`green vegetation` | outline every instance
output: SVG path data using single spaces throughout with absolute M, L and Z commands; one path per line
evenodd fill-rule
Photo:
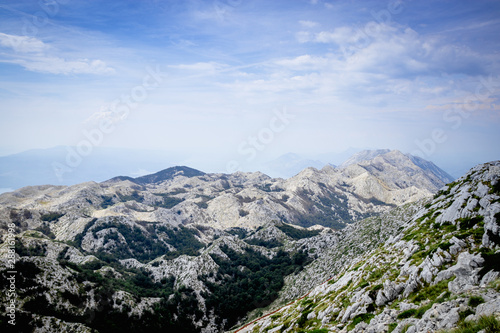
M 283 246 L 283 243 L 275 239 L 267 240 L 256 238 L 252 238 L 254 239 L 246 239 L 244 240 L 247 244 L 261 246 L 268 248 L 274 248 L 278 247 Z
M 380 268 L 378 269 L 376 269 L 370 274 L 369 281 L 375 281 L 379 279 L 383 276 L 384 272 L 384 269 Z
M 112 242 L 114 245 L 107 251 L 102 250 L 94 253 L 98 258 L 107 262 L 111 262 L 122 259 L 135 258 L 142 262 L 147 262 L 158 257 L 163 255 L 166 259 L 172 259 L 184 254 L 194 256 L 198 254 L 198 250 L 205 246 L 196 237 L 200 233 L 195 229 L 188 228 L 181 226 L 178 228 L 171 228 L 154 223 L 148 223 L 144 224 L 144 229 L 137 226 L 131 226 L 125 223 L 121 223 L 117 220 L 107 223 L 103 223 L 96 226 L 97 219 L 93 219 L 85 227 L 82 233 L 77 235 L 73 241 L 67 243 L 85 252 L 81 247 L 81 243 L 84 237 L 88 232 L 92 232 L 94 238 L 98 237 L 97 233 L 103 230 L 110 229 L 104 237 L 104 244 Z M 169 251 L 169 244 L 175 247 L 176 251 Z M 123 236 L 124 240 L 119 236 Z
M 55 239 L 56 237 L 52 232 L 48 223 L 43 223 L 43 224 L 35 229 L 36 231 L 40 231 L 41 232 L 45 235 L 52 239 Z
M 131 201 L 135 201 L 141 203 L 144 201 L 144 197 L 137 192 L 139 191 L 134 191 L 129 195 L 124 195 L 120 193 L 117 193 L 118 197 L 119 197 L 120 201 L 124 202 Z
M 418 318 L 422 318 L 422 317 L 425 313 L 426 312 L 432 307 L 434 303 L 432 303 L 432 302 L 428 304 L 420 307 L 416 310 L 415 317 Z
M 205 209 L 208 208 L 208 201 L 212 200 L 214 198 L 206 195 L 197 195 L 198 198 L 201 198 L 201 200 L 202 201 L 194 203 L 201 209 Z
M 36 264 L 21 259 L 16 262 L 16 293 L 20 296 L 27 299 L 23 306 L 19 318 L 16 314 L 16 322 L 20 317 L 25 321 L 15 328 L 23 332 L 30 332 L 39 324 L 30 316 L 24 317 L 23 313 L 30 313 L 38 315 L 55 317 L 64 321 L 82 323 L 99 332 L 128 333 L 141 331 L 156 332 L 196 332 L 191 319 L 201 320 L 202 315 L 193 289 L 182 287 L 174 291 L 174 278 L 165 278 L 157 284 L 153 281 L 146 270 L 127 269 L 117 263 L 108 264 L 102 261 L 95 261 L 82 265 L 77 265 L 62 259 L 66 256 L 62 253 L 59 257 L 59 262 L 62 268 L 74 275 L 70 279 L 80 284 L 80 291 L 76 293 L 64 291 L 59 294 L 60 298 L 67 301 L 76 307 L 84 307 L 92 297 L 95 307 L 82 314 L 77 314 L 55 304 L 46 297 L 47 288 L 38 284 L 36 277 L 41 271 Z M 140 316 L 130 314 L 131 308 L 125 304 L 120 311 L 113 309 L 115 295 L 118 290 L 126 291 L 132 294 L 137 302 L 142 297 L 160 297 L 160 302 L 155 305 L 153 311 L 147 311 Z M 121 274 L 122 278 L 115 278 L 113 273 L 105 274 L 95 271 L 105 266 L 112 266 L 114 270 Z M 6 271 L 0 271 L 0 285 L 7 285 L 7 276 Z M 0 330 L 6 332 L 10 331 L 3 320 L 0 324 Z M 91 287 L 94 291 L 91 297 L 87 293 Z M 88 284 L 84 286 L 83 281 L 92 282 L 92 287 Z
M 362 322 L 369 323 L 371 320 L 375 315 L 371 313 L 366 313 L 362 314 L 359 314 L 354 317 L 351 323 L 347 326 L 347 330 L 349 331 L 355 328 L 356 325 Z
M 406 333 L 413 324 L 412 323 L 408 323 L 404 325 L 401 330 L 401 333 Z
M 436 199 L 441 196 L 445 196 L 449 195 L 452 188 L 459 184 L 457 181 L 453 181 L 447 185 L 447 189 L 438 191 L 433 198 Z
M 476 225 L 484 220 L 484 217 L 479 215 L 478 216 L 466 218 L 461 218 L 456 221 L 460 224 L 459 225 L 461 230 L 465 230 L 473 228 Z
M 102 209 L 106 209 L 108 207 L 113 205 L 113 197 L 107 196 L 101 196 L 102 201 L 103 200 L 100 206 L 101 206 Z
M 496 185 L 491 185 L 491 183 L 488 184 L 488 185 L 490 188 L 489 194 L 493 194 L 500 195 L 500 181 L 498 181 L 494 184 Z
M 315 330 L 311 330 L 306 333 L 328 333 L 328 330 L 326 329 L 313 329 Z
M 428 285 L 417 291 L 412 294 L 414 295 L 409 298 L 409 300 L 417 304 L 425 300 L 435 301 L 442 293 L 448 290 L 448 283 L 454 279 L 455 279 L 455 275 L 453 277 L 447 280 L 441 281 L 434 285 Z
M 238 236 L 238 238 L 242 239 L 246 237 L 247 237 L 249 232 L 246 229 L 238 227 L 235 227 L 225 230 L 229 234 Z
M 484 303 L 484 299 L 480 296 L 472 296 L 469 298 L 468 305 L 472 307 L 476 307 L 480 304 Z
M 169 209 L 173 208 L 174 207 L 178 204 L 184 201 L 186 199 L 174 197 L 164 197 L 163 200 L 164 201 L 160 203 L 156 203 L 155 206 L 158 207 Z
M 483 267 L 479 272 L 479 276 L 482 278 L 488 271 L 493 270 L 499 272 L 500 272 L 500 252 L 496 253 L 493 252 L 488 249 L 481 249 L 482 254 L 481 254 L 484 261 Z
M 283 224 L 275 226 L 287 235 L 293 239 L 298 240 L 300 239 L 313 237 L 319 234 L 321 232 L 318 230 L 311 230 L 301 229 L 294 227 L 291 226 L 287 224 Z
M 485 333 L 495 333 L 500 332 L 500 321 L 497 320 L 493 314 L 489 316 L 482 316 L 476 321 L 462 321 L 458 323 L 458 327 L 454 329 L 444 332 L 447 333 L 476 333 L 480 331 L 484 330 Z
M 408 318 L 414 316 L 417 312 L 417 310 L 415 309 L 409 309 L 404 311 L 399 314 L 398 313 L 397 319 L 403 319 Z
M 474 313 L 475 312 L 470 309 L 466 309 L 465 311 L 460 311 L 459 314 L 459 319 L 460 321 L 464 321 L 469 315 L 473 315 Z
M 44 214 L 39 218 L 43 221 L 48 222 L 58 221 L 57 220 L 61 217 L 65 215 L 63 213 L 52 212 L 50 213 Z
M 16 238 L 15 243 L 15 253 L 22 257 L 39 256 L 45 256 L 46 251 L 47 247 L 46 244 L 42 243 L 42 244 L 38 243 L 38 242 L 33 245 L 26 247 L 24 245 L 20 240 Z
M 301 270 L 310 260 L 305 253 L 299 252 L 292 255 L 280 250 L 275 257 L 270 259 L 249 248 L 245 249 L 245 253 L 239 253 L 226 246 L 221 246 L 221 250 L 228 256 L 229 260 L 224 259 L 216 255 L 210 255 L 219 266 L 219 270 L 216 276 L 216 282 L 210 282 L 208 275 L 201 278 L 211 292 L 203 295 L 206 299 L 207 308 L 213 310 L 215 314 L 224 316 L 227 321 L 224 328 L 231 327 L 248 312 L 256 308 L 265 307 L 277 298 L 279 290 L 281 290 L 285 276 Z M 222 318 L 218 318 L 218 323 L 222 325 Z
M 295 223 L 303 227 L 309 227 L 317 224 L 336 229 L 341 229 L 345 227 L 344 223 L 348 223 L 352 222 L 352 218 L 349 212 L 348 201 L 346 197 L 340 194 L 328 192 L 319 197 L 319 202 L 312 201 L 313 193 L 306 190 L 301 190 L 296 193 L 301 199 L 304 205 L 306 212 L 302 214 L 298 214 Z M 368 217 L 368 215 L 364 215 L 359 218 Z M 335 210 L 331 208 L 335 206 Z

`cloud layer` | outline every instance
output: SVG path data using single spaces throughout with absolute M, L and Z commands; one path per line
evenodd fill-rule
M 436 146 L 429 159 L 460 159 L 460 155 L 475 154 L 473 147 L 481 145 L 489 159 L 500 152 L 495 142 L 499 141 L 500 49 L 500 4 L 493 2 L 454 1 L 453 3 L 405 1 L 383 3 L 375 1 L 266 1 L 262 0 L 172 1 L 54 1 L 50 10 L 36 2 L 26 0 L 0 6 L 0 95 L 3 103 L 0 107 L 2 142 L 12 142 L 11 137 L 21 137 L 12 147 L 0 146 L 0 152 L 67 144 L 76 146 L 106 114 L 101 111 L 117 100 L 132 112 L 100 144 L 112 146 L 188 151 L 194 155 L 210 150 L 214 164 L 224 165 L 228 159 L 238 159 L 238 146 L 266 127 L 275 110 L 285 108 L 296 116 L 295 121 L 258 154 L 261 159 L 291 151 L 318 153 L 343 150 L 351 147 L 394 148 L 411 152 L 437 128 L 446 132 L 448 140 Z M 27 22 L 36 27 L 33 34 L 24 34 Z M 44 13 L 46 20 L 34 20 Z M 458 151 L 458 146 L 471 151 Z M 146 88 L 155 83 L 155 89 Z M 465 163 L 474 163 L 470 157 Z

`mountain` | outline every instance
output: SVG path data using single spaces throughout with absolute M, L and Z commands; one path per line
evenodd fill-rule
M 289 277 L 279 300 L 270 308 L 275 310 L 251 322 L 235 332 L 291 332 L 295 331 L 322 332 L 429 332 L 458 328 L 452 332 L 498 332 L 500 328 L 500 251 L 500 160 L 477 166 L 464 176 L 440 190 L 432 199 L 396 209 L 389 214 L 361 221 L 343 230 L 338 236 L 338 240 L 318 259 L 309 265 L 297 275 Z
M 41 331 L 118 332 L 221 332 L 236 328 L 267 311 L 278 311 L 244 328 L 259 331 L 309 331 L 315 329 L 345 331 L 357 321 L 375 320 L 370 330 L 376 333 L 399 324 L 398 333 L 409 320 L 416 323 L 417 316 L 397 319 L 402 311 L 443 304 L 449 309 L 458 304 L 460 311 L 473 310 L 479 315 L 484 307 L 495 309 L 491 302 L 498 291 L 487 286 L 496 281 L 498 232 L 500 162 L 481 165 L 448 186 L 438 186 L 439 176 L 418 166 L 407 155 L 394 151 L 341 169 L 328 166 L 321 169 L 308 168 L 289 179 L 275 179 L 261 173 L 210 174 L 185 167 L 173 167 L 145 177 L 115 177 L 101 183 L 90 182 L 69 186 L 44 185 L 27 187 L 0 196 L 0 259 L 1 313 L 8 314 L 10 270 L 16 271 L 17 332 Z M 445 299 L 431 287 L 439 275 L 451 281 L 450 273 L 459 284 Z M 469 298 L 453 291 L 465 289 L 469 283 L 474 296 L 482 297 L 485 305 L 466 308 Z M 2 315 L 0 325 L 2 332 L 12 328 Z M 316 287 L 314 297 L 295 301 Z M 417 299 L 412 298 L 419 289 L 427 291 Z M 461 264 L 474 261 L 475 271 Z M 16 265 L 8 261 L 14 250 Z M 475 276 L 484 267 L 484 277 Z M 469 261 L 465 251 L 476 259 Z M 324 287 L 333 288 L 323 294 Z M 441 319 L 446 311 L 440 308 Z
M 205 173 L 195 169 L 183 166 L 175 166 L 158 172 L 153 174 L 143 176 L 135 178 L 124 176 L 120 176 L 112 178 L 108 182 L 130 181 L 137 184 L 144 185 L 158 183 L 173 179 L 177 176 L 192 177 L 199 176 L 203 176 Z
M 378 149 L 376 150 L 364 150 L 356 153 L 351 156 L 340 165 L 339 166 L 340 168 L 344 168 L 350 165 L 355 164 L 362 162 L 368 161 L 380 155 L 386 154 L 390 152 L 392 150 L 386 149 Z
M 173 225 L 195 223 L 221 229 L 229 227 L 243 227 L 256 228 L 274 220 L 286 222 L 306 227 L 317 224 L 338 229 L 354 221 L 389 210 L 396 206 L 430 196 L 445 184 L 433 173 L 419 168 L 405 155 L 397 151 L 393 151 L 370 163 L 354 164 L 342 169 L 327 166 L 320 170 L 309 167 L 290 179 L 272 178 L 261 173 L 207 174 L 185 167 L 173 167 L 154 174 L 136 178 L 126 177 L 116 177 L 102 183 L 88 182 L 68 187 L 52 186 L 30 187 L 0 196 L 0 204 L 5 206 L 18 205 L 47 212 L 56 211 L 66 214 L 61 220 L 68 223 L 77 216 L 87 219 L 118 215 L 149 222 L 161 221 Z M 59 239 L 66 240 L 72 238 L 55 224 L 53 231 Z M 79 214 L 75 213 L 74 204 L 78 205 Z
M 304 169 L 308 167 L 312 167 L 320 169 L 326 165 L 326 163 L 316 160 L 305 158 L 297 154 L 293 153 L 290 153 L 283 155 L 274 160 L 267 163 L 261 171 L 273 177 L 289 178 L 294 176 Z
M 179 154 L 168 153 L 157 151 L 95 147 L 89 152 L 80 153 L 77 147 L 61 146 L 47 149 L 37 149 L 11 155 L 0 157 L 0 188 L 14 190 L 24 186 L 52 184 L 63 185 L 71 185 L 91 180 L 98 181 L 103 181 L 119 174 L 130 176 L 147 174 L 153 170 L 158 170 L 167 166 L 171 166 L 173 161 L 183 159 Z
M 408 176 L 415 178 L 425 178 L 430 182 L 438 189 L 444 183 L 452 182 L 454 178 L 431 162 L 409 154 L 404 154 L 396 150 L 380 149 L 382 150 L 368 150 L 357 153 L 339 166 L 341 170 L 353 165 L 359 165 L 368 170 L 375 173 L 379 171 L 386 174 L 399 173 L 393 177 L 396 179 L 402 180 L 401 176 L 408 178 Z M 393 168 L 391 172 L 386 172 L 385 167 Z

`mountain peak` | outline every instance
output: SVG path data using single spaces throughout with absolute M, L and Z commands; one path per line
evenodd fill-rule
M 344 168 L 350 165 L 358 163 L 365 161 L 371 160 L 377 156 L 391 152 L 391 150 L 389 149 L 378 149 L 376 150 L 364 150 L 357 153 L 353 155 L 340 165 L 339 168 Z
M 119 181 L 128 180 L 135 183 L 140 185 L 151 184 L 161 182 L 167 180 L 172 179 L 177 176 L 193 177 L 200 176 L 204 175 L 205 173 L 195 169 L 189 167 L 183 166 L 175 166 L 160 171 L 155 173 L 135 178 L 125 176 L 121 176 L 115 177 L 107 181 Z

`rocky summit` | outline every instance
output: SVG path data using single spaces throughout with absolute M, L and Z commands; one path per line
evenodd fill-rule
M 500 161 L 479 165 L 456 181 L 432 163 L 397 151 L 379 150 L 358 155 L 340 167 L 308 168 L 288 179 L 272 178 L 260 173 L 209 174 L 186 167 L 173 167 L 151 175 L 135 178 L 118 176 L 102 183 L 89 182 L 71 186 L 46 186 L 27 187 L 0 196 L 1 269 L 0 274 L 2 294 L 0 327 L 2 331 L 29 332 L 225 332 L 431 332 L 466 325 L 497 325 L 500 312 L 499 294 L 500 202 Z

